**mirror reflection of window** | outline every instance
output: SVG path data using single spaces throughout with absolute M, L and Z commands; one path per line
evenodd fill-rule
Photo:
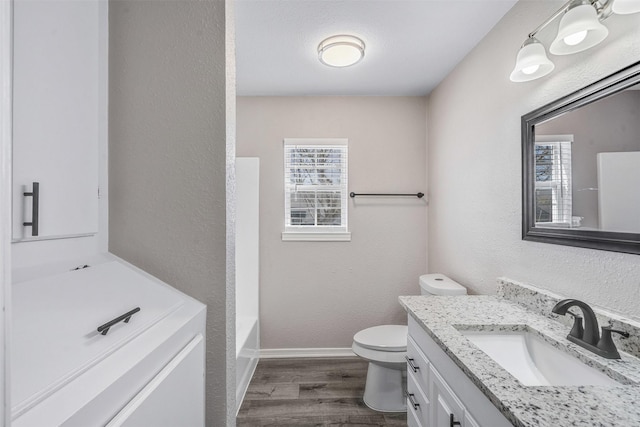
M 536 226 L 551 226 L 570 227 L 572 222 L 572 201 L 571 146 L 573 139 L 573 135 L 537 135 L 535 146 L 535 210 Z

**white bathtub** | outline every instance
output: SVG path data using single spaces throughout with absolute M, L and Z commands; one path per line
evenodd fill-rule
M 236 165 L 236 316 L 236 412 L 238 411 L 258 362 L 259 354 L 259 193 L 259 158 L 237 158 Z
M 236 414 L 239 409 L 259 359 L 259 332 L 258 319 L 250 317 L 238 317 L 236 320 Z

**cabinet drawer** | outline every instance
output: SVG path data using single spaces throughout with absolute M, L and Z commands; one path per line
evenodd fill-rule
M 419 348 L 417 343 L 410 337 L 408 337 L 407 348 L 407 371 L 413 374 L 419 387 L 426 392 L 428 391 L 430 366 L 429 360 Z
M 409 401 L 407 401 L 408 408 L 407 409 L 407 426 L 410 427 L 424 427 L 420 420 L 417 417 L 416 413 L 409 406 Z
M 419 386 L 417 377 L 410 371 L 407 374 L 407 415 L 408 420 L 413 417 L 422 426 L 428 426 L 429 424 L 428 420 L 430 411 L 430 403 L 429 398 L 425 395 L 424 390 Z

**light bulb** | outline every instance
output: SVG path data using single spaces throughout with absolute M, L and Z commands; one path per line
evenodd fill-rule
M 586 38 L 587 34 L 587 30 L 583 30 L 572 34 L 567 36 L 563 39 L 566 44 L 570 46 L 574 46 L 580 43 Z
M 523 74 L 530 75 L 536 72 L 541 67 L 538 65 L 531 65 L 533 66 L 526 67 L 521 70 Z

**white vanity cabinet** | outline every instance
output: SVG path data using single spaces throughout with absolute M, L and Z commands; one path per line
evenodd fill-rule
M 106 141 L 107 23 L 107 2 L 102 0 L 14 0 L 13 19 L 13 241 L 67 237 L 96 234 L 98 230 L 98 186 L 99 142 Z M 39 183 L 39 196 L 37 213 L 37 236 L 33 234 L 35 226 L 24 226 L 23 222 L 34 222 L 34 196 L 26 193 L 33 193 L 33 182 Z
M 409 334 L 407 348 L 407 418 L 409 427 L 507 427 L 512 425 L 455 364 L 438 345 L 409 314 Z
M 116 257 L 105 255 L 105 259 L 86 268 L 49 274 L 14 284 L 12 299 L 13 344 L 11 350 L 11 399 L 12 427 L 31 427 L 54 426 L 76 427 L 97 426 L 204 426 L 205 322 L 205 306 Z M 115 321 L 105 333 L 99 326 Z

